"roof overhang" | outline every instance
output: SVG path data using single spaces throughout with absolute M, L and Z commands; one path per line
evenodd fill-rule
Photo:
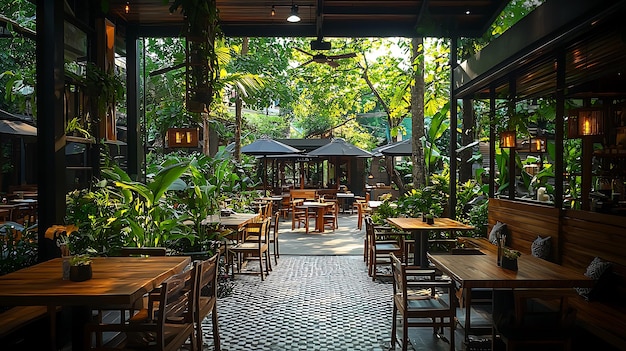
M 471 58 L 457 66 L 454 71 L 454 93 L 457 98 L 469 97 L 487 98 L 491 87 L 494 87 L 497 97 L 507 97 L 509 90 L 509 82 L 515 81 L 516 97 L 520 99 L 554 95 L 556 91 L 556 60 L 561 54 L 565 57 L 566 96 L 573 97 L 626 96 L 626 83 L 624 79 L 626 68 L 626 26 L 622 23 L 626 10 L 626 1 L 622 0 L 550 0 L 539 7 Z
M 439 0 L 369 0 L 365 1 L 323 0 L 277 0 L 271 1 L 249 0 L 217 0 L 221 28 L 226 36 L 235 37 L 249 36 L 256 37 L 386 37 L 394 36 L 403 37 L 481 37 L 510 0 L 469 0 L 461 1 Z M 109 14 L 130 25 L 138 25 L 141 35 L 166 36 L 181 35 L 184 21 L 182 14 L 178 13 L 169 14 L 169 4 L 159 0 L 138 0 L 130 2 L 130 10 L 127 14 L 124 9 L 128 1 L 124 0 L 110 0 L 109 5 Z M 297 23 L 286 22 L 292 3 L 298 4 L 301 21 Z M 273 5 L 275 14 L 271 15 Z

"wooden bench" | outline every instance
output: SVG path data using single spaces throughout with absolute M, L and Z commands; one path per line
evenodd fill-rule
M 35 322 L 48 316 L 48 310 L 46 306 L 17 306 L 0 313 L 0 340 L 4 340 L 21 329 Z
M 489 225 L 491 229 L 497 221 L 506 223 L 510 239 L 509 246 L 529 255 L 532 242 L 538 235 L 543 237 L 552 236 L 552 248 L 549 260 L 584 273 L 590 262 L 597 256 L 613 263 L 610 289 L 614 296 L 612 300 L 589 301 L 580 296 L 570 299 L 570 303 L 577 311 L 577 324 L 586 331 L 612 346 L 598 345 L 592 342 L 589 347 L 606 350 L 612 347 L 619 350 L 626 350 L 626 307 L 626 272 L 626 222 L 623 217 L 614 216 L 591 212 L 571 210 L 562 211 L 551 207 L 499 199 L 489 199 Z M 472 239 L 471 243 L 483 249 L 492 249 L 487 239 Z
M 567 210 L 562 217 L 562 224 L 561 259 L 562 265 L 584 272 L 591 261 L 596 257 L 612 262 L 612 281 L 609 287 L 612 298 L 598 301 L 587 301 L 581 297 L 571 299 L 570 303 L 577 311 L 577 321 L 580 326 L 620 350 L 626 350 L 626 295 L 626 258 L 624 254 L 626 250 L 626 227 L 624 218 L 596 213 L 572 210 Z

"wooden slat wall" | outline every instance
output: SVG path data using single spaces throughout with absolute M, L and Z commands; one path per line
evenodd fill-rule
M 593 258 L 598 256 L 606 260 L 626 266 L 626 221 L 623 217 L 607 215 L 598 213 L 572 210 L 566 210 L 563 216 L 562 223 L 561 257 L 563 265 L 575 268 L 584 271 Z
M 552 243 L 551 255 L 549 260 L 558 263 L 558 258 L 560 257 L 559 246 L 560 237 L 559 232 L 559 210 L 553 207 L 542 205 L 519 202 L 508 200 L 491 198 L 489 201 L 489 210 L 488 214 L 489 224 L 489 232 L 497 221 L 507 224 L 509 236 L 509 246 L 526 254 L 530 254 L 531 243 L 539 236 L 544 237 L 550 236 Z

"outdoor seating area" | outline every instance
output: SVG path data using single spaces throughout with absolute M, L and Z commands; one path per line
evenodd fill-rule
M 95 350 L 197 351 L 298 350 L 412 351 L 626 350 L 626 81 L 626 41 L 621 23 L 626 13 L 626 0 L 448 1 L 441 0 L 369 1 L 177 1 L 143 0 L 47 1 L 11 0 L 0 6 L 0 49 L 5 53 L 0 76 L 0 350 Z

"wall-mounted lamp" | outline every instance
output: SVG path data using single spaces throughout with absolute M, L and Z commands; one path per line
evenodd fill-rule
M 127 15 L 130 11 L 130 7 L 129 2 L 126 2 L 125 8 L 125 12 Z
M 517 144 L 516 137 L 516 131 L 504 131 L 500 133 L 500 148 L 516 148 Z
M 293 3 L 291 7 L 291 11 L 290 15 L 287 19 L 288 22 L 295 23 L 300 21 L 302 19 L 299 17 L 298 10 L 298 5 L 294 4 Z
M 276 6 L 272 5 L 271 12 L 271 16 L 275 16 L 276 14 L 275 7 Z

